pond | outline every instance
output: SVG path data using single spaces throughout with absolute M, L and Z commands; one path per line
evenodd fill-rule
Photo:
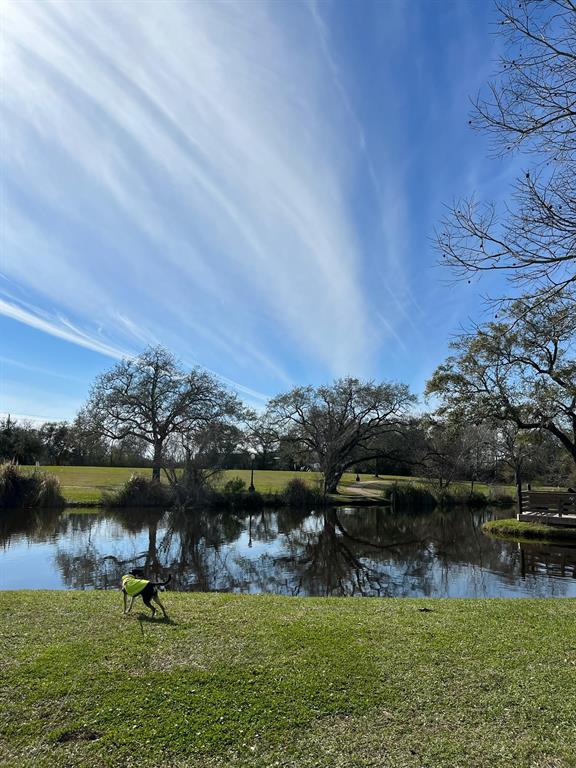
M 432 597 L 524 597 L 576 596 L 576 546 L 537 543 L 527 544 L 492 539 L 481 532 L 482 523 L 497 516 L 510 516 L 509 512 L 464 509 L 404 514 L 384 508 L 335 508 L 314 513 L 289 510 L 263 511 L 252 515 L 197 511 L 192 513 L 149 511 L 62 512 L 22 511 L 0 519 L 0 589 L 116 589 L 122 574 L 137 565 L 158 579 L 172 573 L 171 588 L 183 591 L 269 592 L 282 595 Z

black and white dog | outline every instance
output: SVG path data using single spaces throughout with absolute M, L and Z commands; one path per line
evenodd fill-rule
M 162 587 L 168 584 L 171 579 L 171 574 L 165 582 L 153 582 L 144 578 L 144 572 L 140 569 L 133 569 L 122 577 L 122 589 L 124 605 L 124 613 L 129 613 L 133 607 L 134 601 L 137 596 L 141 596 L 145 604 L 152 612 L 152 618 L 156 613 L 156 609 L 150 601 L 154 601 L 161 608 L 164 618 L 168 620 L 168 616 L 158 596 L 158 588 Z M 130 603 L 127 608 L 128 598 L 130 598 Z

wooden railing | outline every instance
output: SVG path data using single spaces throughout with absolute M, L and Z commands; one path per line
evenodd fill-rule
M 576 515 L 576 492 L 564 492 L 544 491 L 522 490 L 522 514 L 529 514 L 556 515 L 560 517 L 564 515 Z

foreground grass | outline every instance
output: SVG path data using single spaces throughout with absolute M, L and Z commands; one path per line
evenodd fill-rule
M 576 766 L 576 600 L 380 600 L 292 598 L 169 593 L 164 597 L 173 623 L 121 616 L 118 592 L 0 592 L 1 691 L 0 710 L 0 764 L 22 768 L 36 766 L 220 768 L 422 768 L 481 768 L 567 768 Z
M 100 502 L 103 492 L 116 492 L 134 473 L 150 478 L 153 470 L 145 468 L 100 467 L 45 466 L 41 470 L 56 475 L 60 481 L 63 494 L 67 501 L 76 502 Z M 255 489 L 262 493 L 276 493 L 282 491 L 290 479 L 297 477 L 313 488 L 317 488 L 321 483 L 321 473 L 313 472 L 255 470 L 254 477 Z M 360 474 L 360 483 L 370 483 L 370 488 L 376 496 L 386 490 L 391 484 L 417 482 L 425 486 L 426 480 L 401 476 L 381 476 L 377 481 L 371 474 Z M 343 475 L 339 488 L 341 495 L 351 503 L 358 498 L 347 490 L 356 483 L 356 474 L 351 472 Z M 223 472 L 221 482 L 223 486 L 228 480 L 238 477 L 244 481 L 247 488 L 250 483 L 251 472 L 247 469 L 234 469 Z M 469 483 L 456 483 L 451 486 L 454 491 L 466 492 L 469 488 Z M 487 494 L 488 486 L 476 483 L 474 487 L 476 491 Z M 513 486 L 502 486 L 500 490 L 511 495 L 515 492 Z M 26 467 L 31 472 L 34 467 Z

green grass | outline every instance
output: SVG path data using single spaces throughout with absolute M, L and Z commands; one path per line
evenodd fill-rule
M 555 540 L 576 541 L 576 527 L 572 528 L 568 528 L 559 526 L 554 526 L 533 522 L 519 521 L 513 518 L 489 521 L 483 524 L 483 530 L 490 534 L 503 537 L 511 537 L 517 539 L 538 539 Z
M 91 467 L 47 466 L 40 469 L 59 477 L 64 497 L 70 502 L 99 502 L 103 492 L 114 492 L 135 473 L 151 477 L 151 469 L 139 469 L 119 467 Z M 254 477 L 255 489 L 262 493 L 279 493 L 290 479 L 297 477 L 312 487 L 318 487 L 322 477 L 319 472 L 275 471 L 255 470 Z M 361 483 L 370 481 L 375 495 L 384 491 L 392 483 L 417 482 L 427 486 L 426 480 L 401 476 L 389 476 L 381 477 L 376 481 L 372 474 L 360 474 Z M 348 500 L 352 502 L 358 498 L 348 491 L 349 487 L 355 483 L 356 474 L 351 472 L 344 475 L 340 484 L 340 491 L 343 496 L 343 501 Z M 234 469 L 223 472 L 222 484 L 235 477 L 240 477 L 248 487 L 250 483 L 250 469 Z M 450 488 L 464 492 L 470 488 L 468 483 L 455 483 Z M 488 493 L 488 485 L 475 484 L 475 489 L 482 493 Z M 514 495 L 514 487 L 501 485 L 500 491 Z
M 164 600 L 173 622 L 151 621 L 140 615 L 121 616 L 119 592 L 0 592 L 1 691 L 0 696 L 0 764 L 6 768 L 96 767 L 181 768 L 438 768 L 573 768 L 576 764 L 576 600 L 463 600 L 325 599 L 166 593 Z
M 68 501 L 81 502 L 95 502 L 100 501 L 102 492 L 113 492 L 129 479 L 132 474 L 138 474 L 151 477 L 152 470 L 147 468 L 99 467 L 43 466 L 42 470 L 55 475 L 59 478 L 64 496 Z M 255 470 L 254 477 L 256 489 L 263 493 L 274 493 L 282 490 L 290 479 L 297 477 L 305 481 L 311 486 L 317 484 L 320 478 L 320 473 L 288 471 L 269 471 Z M 225 470 L 221 483 L 238 476 L 245 482 L 247 487 L 250 483 L 250 470 L 243 469 Z

